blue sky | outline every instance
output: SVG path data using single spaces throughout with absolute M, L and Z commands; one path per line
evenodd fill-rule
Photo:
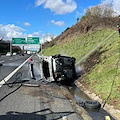
M 44 35 L 45 39 L 51 40 L 49 36 L 57 36 L 61 34 L 67 27 L 71 27 L 72 25 L 76 24 L 77 20 L 75 20 L 79 17 L 80 18 L 84 13 L 85 9 L 86 9 L 90 6 L 94 6 L 99 4 L 102 2 L 109 2 L 120 3 L 120 0 L 88 0 L 90 1 L 86 0 L 0 0 L 0 37 L 4 37 L 5 40 L 11 39 L 13 37 L 23 37 L 34 36 L 38 36 L 42 39 Z

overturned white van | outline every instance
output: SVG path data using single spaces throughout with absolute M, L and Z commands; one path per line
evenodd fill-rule
M 50 82 L 55 81 L 73 80 L 76 78 L 75 63 L 75 59 L 74 57 L 62 56 L 59 54 L 58 55 L 52 56 L 46 57 L 48 56 L 42 56 L 38 55 L 40 62 L 40 68 L 42 73 L 41 73 L 42 75 L 41 76 L 46 80 Z

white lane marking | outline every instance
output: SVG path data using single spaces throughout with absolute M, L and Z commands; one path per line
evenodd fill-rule
M 29 59 L 30 58 L 33 56 L 34 55 L 31 56 L 18 67 L 11 73 L 5 78 L 3 78 L 5 79 L 0 82 L 0 87 L 2 87 L 3 83 L 4 85 L 6 81 L 7 82 L 19 69 L 20 71 L 20 69 Z
M 3 63 L 5 61 L 0 61 L 0 63 Z

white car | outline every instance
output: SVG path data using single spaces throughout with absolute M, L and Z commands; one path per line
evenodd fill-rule
M 13 56 L 17 55 L 15 54 L 17 53 L 13 53 Z
M 12 56 L 11 52 L 7 52 L 6 56 Z
M 31 51 L 27 51 L 27 54 L 31 54 Z

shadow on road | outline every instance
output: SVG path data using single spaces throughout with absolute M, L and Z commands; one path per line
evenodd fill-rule
M 110 118 L 110 120 L 115 120 L 108 112 L 101 108 L 99 109 L 94 109 L 96 110 L 92 109 L 87 109 L 86 107 L 86 110 L 94 120 L 104 120 L 105 118 L 105 116 L 109 116 Z
M 65 112 L 54 112 L 49 109 L 43 109 L 43 110 L 30 113 L 17 112 L 13 111 L 7 112 L 6 115 L 2 115 L 0 116 L 0 120 L 57 120 L 61 118 L 63 117 L 61 116 L 65 116 L 63 115 L 67 116 L 74 113 L 75 112 L 69 112 L 71 111 Z

